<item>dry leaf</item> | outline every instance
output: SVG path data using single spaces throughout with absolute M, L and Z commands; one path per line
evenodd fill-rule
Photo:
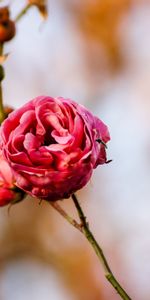
M 42 17 L 45 19 L 48 17 L 48 11 L 47 4 L 47 0 L 27 0 L 30 2 L 28 3 L 37 7 Z

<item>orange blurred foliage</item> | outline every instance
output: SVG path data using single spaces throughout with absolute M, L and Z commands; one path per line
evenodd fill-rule
M 66 284 L 70 290 L 71 291 L 72 291 L 74 295 L 77 300 L 100 300 L 104 299 L 103 290 L 104 289 L 103 284 L 100 277 L 97 281 L 94 272 L 94 271 L 92 258 L 89 251 L 85 251 L 88 250 L 80 244 L 78 247 L 74 243 L 71 248 L 66 248 L 61 254 L 61 259 L 63 279 Z M 59 256 L 59 260 L 60 262 L 60 258 Z
M 98 56 L 98 49 L 95 54 L 93 47 L 93 44 L 96 44 L 96 47 L 99 48 L 101 54 L 101 47 L 103 47 L 107 57 L 108 62 L 113 69 L 118 67 L 122 64 L 122 59 L 120 51 L 118 33 L 118 29 L 120 22 L 122 18 L 129 10 L 134 0 L 120 0 L 122 1 L 114 0 L 89 0 L 80 2 L 71 5 L 71 10 L 75 18 L 79 28 L 83 36 L 86 46 L 86 50 L 89 62 L 94 65 L 93 67 L 97 69 L 99 65 L 98 62 L 99 57 L 94 57 L 95 55 Z

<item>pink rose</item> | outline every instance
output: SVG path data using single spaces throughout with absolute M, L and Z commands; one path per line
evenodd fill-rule
M 15 188 L 14 184 L 14 180 L 11 169 L 8 164 L 6 160 L 3 157 L 1 153 L 0 155 L 0 206 L 2 206 L 6 205 L 11 202 L 15 200 L 16 195 L 14 190 L 12 189 Z
M 30 101 L 19 109 L 11 113 L 1 126 L 1 141 L 4 155 L 14 172 L 17 186 L 30 194 L 39 198 L 52 201 L 67 198 L 73 193 L 84 186 L 89 180 L 92 174 L 93 169 L 100 164 L 104 164 L 106 160 L 105 144 L 110 138 L 107 126 L 100 120 L 89 112 L 85 107 L 67 99 L 61 98 L 53 98 L 45 96 L 40 96 Z

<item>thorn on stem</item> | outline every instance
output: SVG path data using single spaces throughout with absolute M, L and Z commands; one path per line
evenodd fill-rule
M 107 160 L 106 163 L 107 164 L 111 163 L 113 160 L 111 159 L 109 160 Z
M 106 144 L 102 139 L 99 138 L 95 140 L 99 143 L 101 143 L 107 150 L 107 145 Z
M 43 199 L 40 199 L 38 204 L 41 205 Z

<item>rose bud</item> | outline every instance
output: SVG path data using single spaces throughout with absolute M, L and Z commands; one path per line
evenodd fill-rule
M 13 21 L 9 20 L 6 22 L 0 23 L 0 42 L 2 43 L 8 41 L 10 41 L 15 35 L 15 23 Z
M 0 23 L 3 22 L 4 22 L 9 20 L 10 13 L 9 12 L 9 7 L 7 6 L 3 7 L 0 7 Z
M 12 173 L 12 171 L 7 162 L 3 157 L 1 153 L 0 156 L 0 206 L 3 206 L 11 203 L 13 204 L 22 200 L 24 196 L 24 195 L 23 191 L 17 188 L 14 184 L 14 177 Z
M 109 133 L 106 125 L 100 120 L 89 112 L 85 107 L 74 102 L 74 101 L 62 98 L 53 98 L 45 96 L 40 96 L 30 101 L 25 105 L 9 114 L 8 118 L 2 123 L 1 130 L 1 142 L 4 156 L 13 170 L 17 186 L 33 196 L 51 201 L 59 200 L 64 198 L 68 198 L 71 194 L 85 186 L 92 174 L 94 168 L 107 162 L 106 155 L 106 144 L 110 139 Z
M 16 30 L 15 27 L 15 22 L 9 19 L 9 8 L 7 7 L 1 7 L 0 10 L 0 42 L 3 43 L 12 39 L 15 35 Z

